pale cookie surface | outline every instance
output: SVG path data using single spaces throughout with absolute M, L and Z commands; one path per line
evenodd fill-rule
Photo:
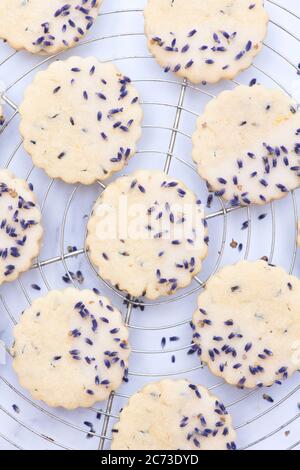
M 300 113 L 295 102 L 281 91 L 277 89 L 268 89 L 259 85 L 250 87 L 238 86 L 232 91 L 223 92 L 208 104 L 204 113 L 198 120 L 196 131 L 193 136 L 193 159 L 198 166 L 198 172 L 208 183 L 211 190 L 231 203 L 232 205 L 263 204 L 275 199 L 281 199 L 288 191 L 300 186 Z
M 33 0 L 0 0 L 0 37 L 8 41 L 11 46 L 16 49 L 25 49 L 32 53 L 41 54 L 53 54 L 73 46 L 86 35 L 93 25 L 97 17 L 102 0 L 70 0 L 67 2 L 64 0 L 53 0 L 49 1 Z
M 60 178 L 69 183 L 93 184 L 96 180 L 104 180 L 123 168 L 136 149 L 136 144 L 141 135 L 141 127 L 142 113 L 137 92 L 130 82 L 129 78 L 125 76 L 111 63 L 101 63 L 95 58 L 72 57 L 68 60 L 53 62 L 46 71 L 39 72 L 25 93 L 24 100 L 20 107 L 21 121 L 20 128 L 26 150 L 30 154 L 35 165 L 44 169 L 50 177 Z
M 14 176 L 10 171 L 6 170 L 0 169 L 0 273 L 0 285 L 4 282 L 14 281 L 22 273 L 26 271 L 30 268 L 35 257 L 39 254 L 41 239 L 43 234 L 43 230 L 41 224 L 41 212 L 37 205 L 36 197 L 30 188 L 27 182 Z
M 126 291 L 133 296 L 145 296 L 151 299 L 175 293 L 177 289 L 188 285 L 201 268 L 202 260 L 206 257 L 208 240 L 203 207 L 194 194 L 181 182 L 159 171 L 142 170 L 120 178 L 108 186 L 95 205 L 93 214 L 88 224 L 87 246 L 91 260 L 98 269 L 101 276 L 119 289 Z
M 194 385 L 185 380 L 163 380 L 163 381 L 146 385 L 142 390 L 136 393 L 131 397 L 127 406 L 122 410 L 119 422 L 114 426 L 111 450 L 236 450 L 235 442 L 236 434 L 232 426 L 232 421 L 223 404 L 204 387 Z
M 300 368 L 299 352 L 300 346 L 300 282 L 296 277 L 289 275 L 281 268 L 268 265 L 264 260 L 254 262 L 242 261 L 235 265 L 225 267 L 209 280 L 204 291 L 198 298 L 198 308 L 193 317 L 193 324 L 194 332 L 193 341 L 198 347 L 199 356 L 209 367 L 214 374 L 223 378 L 230 384 L 240 387 L 253 388 L 257 386 L 270 386 L 276 382 L 280 383 L 289 377 Z
M 188 78 L 193 83 L 207 82 L 214 83 L 222 79 L 231 79 L 243 70 L 249 67 L 260 50 L 267 31 L 268 16 L 263 6 L 263 1 L 238 0 L 149 0 L 145 10 L 145 30 L 148 41 L 149 50 L 166 71 L 170 70 L 180 76 Z
M 96 295 L 93 291 L 72 288 L 61 291 L 52 291 L 47 296 L 35 300 L 30 308 L 24 313 L 14 331 L 15 342 L 12 351 L 14 357 L 13 366 L 19 378 L 21 385 L 30 392 L 35 399 L 43 401 L 53 407 L 63 407 L 67 409 L 74 409 L 80 407 L 88 407 L 99 401 L 107 399 L 111 391 L 115 390 L 121 385 L 123 377 L 127 381 L 127 369 L 130 350 L 128 342 L 128 331 L 123 324 L 120 312 L 112 306 L 107 298 Z

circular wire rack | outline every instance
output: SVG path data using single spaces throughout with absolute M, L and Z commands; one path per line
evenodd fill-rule
M 300 383 L 298 374 L 280 387 L 247 391 L 236 390 L 212 376 L 205 365 L 199 363 L 191 347 L 190 319 L 196 306 L 196 298 L 210 276 L 223 265 L 244 258 L 256 259 L 266 255 L 270 263 L 282 264 L 290 273 L 297 273 L 297 226 L 298 222 L 297 191 L 291 192 L 285 199 L 262 207 L 229 207 L 219 198 L 211 198 L 191 159 L 191 137 L 197 116 L 202 112 L 205 104 L 224 88 L 230 89 L 242 83 L 248 84 L 255 77 L 259 83 L 280 88 L 288 94 L 292 94 L 299 70 L 295 57 L 300 56 L 299 31 L 300 11 L 298 2 L 265 1 L 270 16 L 270 31 L 261 54 L 250 69 L 233 81 L 214 86 L 195 86 L 170 74 L 164 74 L 147 51 L 143 30 L 143 8 L 146 1 L 104 1 L 98 24 L 91 36 L 69 51 L 42 59 L 12 50 L 0 60 L 0 79 L 6 83 L 2 96 L 7 120 L 0 130 L 1 165 L 32 182 L 39 197 L 44 219 L 45 239 L 41 254 L 30 270 L 14 283 L 0 286 L 0 328 L 7 354 L 6 364 L 0 366 L 0 449 L 110 449 L 112 427 L 131 394 L 147 382 L 168 377 L 179 378 L 184 377 L 204 385 L 222 398 L 233 417 L 238 436 L 238 449 L 296 449 L 300 447 L 299 433 L 300 427 Z M 101 182 L 92 187 L 68 186 L 59 181 L 49 180 L 43 172 L 33 167 L 23 150 L 18 130 L 18 105 L 25 87 L 32 79 L 35 72 L 47 66 L 50 62 L 73 54 L 97 56 L 101 61 L 113 61 L 130 76 L 140 92 L 145 113 L 144 132 L 137 154 L 126 169 L 127 173 L 136 168 L 159 168 L 181 177 L 199 196 L 205 204 L 210 236 L 209 254 L 200 277 L 196 277 L 190 287 L 170 297 L 153 302 L 130 298 L 101 279 L 90 261 L 85 245 L 86 224 L 95 200 L 107 186 Z M 12 341 L 12 327 L 16 324 L 21 313 L 31 302 L 33 298 L 54 288 L 63 288 L 66 284 L 81 288 L 95 288 L 112 299 L 124 314 L 124 319 L 131 332 L 132 354 L 129 371 L 129 380 L 105 402 L 89 409 L 70 412 L 60 409 L 50 409 L 42 403 L 36 402 L 20 387 L 12 370 L 9 348 Z

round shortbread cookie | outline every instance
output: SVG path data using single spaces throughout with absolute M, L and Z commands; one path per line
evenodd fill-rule
M 260 52 L 267 30 L 268 16 L 263 6 L 263 1 L 239 0 L 149 0 L 145 10 L 145 28 L 149 49 L 159 63 L 166 71 L 170 70 L 180 76 L 187 78 L 194 83 L 206 82 L 215 83 L 222 79 L 231 79 L 251 65 L 255 56 Z
M 15 49 L 25 49 L 32 53 L 44 55 L 47 54 L 53 54 L 71 47 L 79 42 L 83 38 L 93 25 L 97 17 L 102 0 L 68 0 L 68 4 L 63 0 L 52 0 L 47 2 L 38 0 L 0 0 L 0 37 L 8 42 Z
M 60 178 L 69 183 L 91 184 L 98 180 L 104 180 L 123 168 L 136 149 L 136 144 L 141 135 L 142 110 L 137 92 L 130 82 L 129 78 L 125 76 L 111 63 L 101 63 L 95 58 L 72 57 L 67 60 L 53 62 L 46 71 L 39 72 L 33 82 L 26 91 L 24 100 L 20 107 L 21 121 L 20 128 L 26 150 L 30 154 L 35 165 L 45 170 L 50 177 Z
M 252 87 L 238 86 L 232 91 L 223 92 L 208 104 L 204 113 L 198 120 L 196 131 L 193 136 L 193 159 L 198 166 L 198 172 L 208 183 L 210 190 L 221 196 L 233 205 L 264 204 L 270 201 L 284 197 L 288 191 L 294 189 L 300 185 L 300 113 L 295 102 L 280 90 L 276 89 L 268 89 L 258 84 Z
M 37 205 L 36 197 L 26 181 L 15 177 L 10 171 L 6 170 L 0 169 L 0 269 L 0 285 L 4 282 L 14 281 L 22 273 L 30 269 L 33 260 L 39 254 L 41 241 L 43 230 L 41 224 L 41 213 Z
M 281 268 L 268 265 L 263 259 L 255 262 L 244 261 L 232 266 L 227 266 L 209 280 L 204 291 L 198 298 L 198 308 L 193 316 L 194 342 L 198 347 L 198 355 L 209 367 L 214 374 L 223 378 L 230 384 L 243 388 L 253 388 L 257 386 L 270 386 L 275 382 L 279 383 L 293 374 L 296 370 L 300 369 L 300 280 L 288 274 Z
M 134 297 L 145 296 L 150 299 L 155 299 L 160 296 L 174 294 L 179 288 L 186 287 L 201 269 L 202 261 L 207 256 L 207 244 L 208 240 L 203 207 L 194 194 L 181 182 L 160 171 L 141 170 L 133 174 L 121 177 L 107 187 L 97 202 L 88 225 L 87 246 L 91 260 L 98 269 L 101 276 L 119 289 L 127 292 Z
M 142 390 L 136 393 L 131 397 L 127 406 L 122 410 L 119 422 L 114 426 L 111 450 L 236 450 L 235 442 L 236 434 L 232 426 L 232 421 L 223 404 L 204 387 L 194 385 L 186 380 L 163 380 L 163 381 L 146 385 Z
M 130 348 L 128 342 L 128 330 L 123 324 L 120 312 L 112 306 L 107 298 L 99 296 L 92 291 L 86 290 L 81 291 L 73 288 L 60 291 L 52 291 L 45 296 L 34 301 L 29 309 L 25 311 L 14 331 L 15 342 L 12 348 L 12 353 L 14 357 L 13 366 L 19 378 L 21 385 L 30 392 L 35 399 L 43 401 L 51 407 L 63 407 L 67 409 L 72 409 L 91 406 L 97 402 L 107 399 L 111 391 L 116 390 L 121 384 L 124 377 L 127 381 L 128 358 L 130 354 Z

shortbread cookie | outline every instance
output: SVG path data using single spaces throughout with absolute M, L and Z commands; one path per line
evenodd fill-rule
M 198 166 L 198 172 L 208 183 L 211 190 L 228 201 L 233 205 L 262 204 L 284 197 L 288 191 L 298 187 L 300 183 L 300 113 L 295 102 L 278 89 L 269 89 L 259 85 L 253 87 L 239 86 L 232 91 L 226 91 L 222 93 L 208 104 L 204 113 L 198 120 L 196 132 L 193 137 L 193 158 Z
M 47 296 L 35 300 L 32 305 L 22 316 L 20 322 L 14 329 L 15 342 L 12 351 L 14 357 L 13 366 L 19 378 L 21 385 L 29 391 L 35 399 L 43 401 L 53 407 L 63 407 L 67 409 L 72 409 L 91 406 L 97 402 L 107 399 L 111 391 L 116 390 L 127 376 L 128 359 L 130 352 L 128 341 L 128 330 L 123 324 L 120 312 L 112 306 L 107 298 L 99 296 L 92 291 L 86 290 L 81 291 L 73 288 L 60 291 L 52 291 Z
M 186 287 L 201 269 L 202 261 L 206 256 L 208 239 L 202 204 L 190 190 L 181 182 L 159 171 L 142 170 L 120 178 L 108 186 L 95 205 L 93 214 L 88 224 L 87 246 L 91 260 L 98 269 L 101 276 L 119 289 L 127 292 L 134 297 L 145 296 L 151 299 L 175 293 L 179 288 Z
M 73 57 L 65 61 L 58 61 L 51 64 L 47 70 L 38 73 L 32 85 L 27 88 L 24 100 L 20 107 L 21 121 L 20 130 L 23 137 L 25 148 L 32 158 L 35 165 L 45 170 L 50 177 L 60 178 L 69 183 L 93 184 L 97 179 L 104 180 L 123 168 L 136 149 L 136 144 L 141 135 L 141 127 L 142 113 L 137 92 L 130 82 L 129 78 L 125 76 L 111 63 L 101 63 L 95 58 Z
M 0 0 L 0 37 L 8 42 L 15 49 L 25 49 L 32 53 L 44 55 L 47 54 L 53 54 L 71 47 L 78 43 L 92 27 L 97 17 L 102 0 L 68 0 L 67 4 L 65 0 L 53 0 L 49 1 L 31 0 Z
M 31 266 L 34 259 L 39 253 L 41 240 L 43 232 L 41 224 L 41 214 L 40 210 L 37 206 L 36 198 L 26 181 L 16 178 L 10 171 L 6 170 L 0 169 L 0 273 L 0 285 L 4 282 L 14 281 L 22 273 L 28 270 Z
M 222 79 L 231 79 L 251 65 L 255 56 L 260 52 L 267 30 L 268 16 L 263 6 L 263 0 L 252 1 L 248 0 L 149 0 L 145 10 L 145 28 L 149 49 L 159 63 L 166 71 L 170 70 L 181 77 L 185 77 L 194 83 L 206 82 L 215 83 Z
M 193 340 L 199 348 L 198 353 L 200 357 L 209 367 L 214 374 L 223 378 L 229 383 L 240 387 L 252 388 L 256 386 L 270 386 L 275 382 L 280 382 L 290 376 L 300 368 L 300 282 L 297 278 L 287 274 L 283 269 L 269 265 L 264 261 L 260 260 L 255 262 L 243 261 L 235 265 L 225 267 L 208 281 L 204 292 L 200 294 L 198 301 L 198 308 L 193 317 L 194 333 Z
M 115 426 L 113 430 L 112 450 L 235 450 L 236 446 L 234 442 L 236 435 L 232 425 L 232 421 L 223 404 L 204 387 L 194 385 L 186 380 L 162 380 L 164 381 L 149 384 L 131 397 L 128 404 L 121 413 L 120 420 Z

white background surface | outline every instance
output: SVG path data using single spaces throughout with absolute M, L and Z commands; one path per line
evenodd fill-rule
M 167 375 L 177 378 L 184 377 L 212 388 L 228 406 L 238 430 L 238 447 L 257 449 L 286 449 L 297 444 L 300 438 L 300 422 L 298 404 L 300 400 L 300 375 L 296 375 L 282 386 L 275 386 L 268 390 L 239 391 L 222 383 L 205 368 L 200 368 L 198 358 L 187 353 L 191 339 L 189 322 L 196 305 L 197 291 L 181 299 L 181 291 L 170 302 L 146 307 L 144 311 L 135 308 L 130 320 L 133 352 L 130 363 L 130 382 L 119 391 L 129 396 L 149 380 L 157 380 Z M 101 60 L 114 60 L 124 73 L 131 76 L 141 94 L 145 116 L 143 136 L 139 145 L 139 152 L 131 161 L 125 172 L 130 172 L 137 168 L 163 168 L 169 145 L 182 83 L 172 74 L 166 75 L 149 55 L 143 33 L 143 16 L 141 11 L 146 0 L 104 0 L 100 18 L 85 43 L 73 50 L 61 55 L 62 58 L 75 54 L 83 56 L 94 55 Z M 284 200 L 262 208 L 245 209 L 209 220 L 210 243 L 209 254 L 200 277 L 204 281 L 214 270 L 218 261 L 223 265 L 247 256 L 252 259 L 273 254 L 272 261 L 300 276 L 299 255 L 294 260 L 296 220 L 292 194 Z M 97 421 L 95 410 L 81 410 L 74 412 L 47 409 L 43 403 L 33 403 L 27 393 L 20 388 L 7 356 L 7 363 L 0 366 L 0 449 L 14 449 L 15 445 L 27 449 L 58 449 L 62 447 L 78 449 L 98 449 L 99 437 L 87 439 L 85 421 L 93 422 L 98 435 L 102 433 L 103 418 Z M 8 165 L 19 176 L 27 178 L 32 182 L 43 206 L 45 234 L 40 260 L 44 261 L 65 254 L 69 245 L 83 249 L 87 217 L 100 191 L 100 186 L 74 188 L 58 181 L 52 183 L 41 170 L 32 169 L 31 161 L 21 147 L 17 115 L 0 137 L 0 166 Z M 91 288 L 96 287 L 126 313 L 122 298 L 110 291 L 92 270 L 84 253 L 76 257 L 34 270 L 22 276 L 21 281 L 0 287 L 0 338 L 9 346 L 12 340 L 13 319 L 17 320 L 32 298 L 40 294 L 31 288 L 32 283 L 40 285 L 44 294 L 48 288 L 62 288 L 67 286 L 61 279 L 67 270 L 75 272 L 80 269 L 85 281 L 79 287 Z M 272 18 L 264 50 L 255 61 L 256 66 L 237 77 L 237 82 L 248 84 L 252 78 L 271 87 L 280 85 L 292 93 L 298 80 L 295 67 L 300 60 L 299 30 L 300 20 L 266 0 L 266 6 Z M 215 94 L 223 89 L 235 87 L 234 83 L 223 82 L 219 86 L 187 87 L 170 173 L 179 177 L 205 202 L 207 198 L 206 186 L 195 173 L 191 157 L 191 142 L 189 137 L 194 130 L 196 117 L 210 98 L 199 90 Z M 12 51 L 8 45 L 0 44 L 0 80 L 8 87 L 43 59 L 22 52 L 18 53 L 3 63 Z M 16 103 L 20 103 L 24 89 L 34 76 L 33 71 L 10 88 L 6 95 Z M 300 16 L 299 0 L 276 0 L 276 2 Z M 116 415 L 126 402 L 125 398 L 115 397 L 112 413 Z M 229 246 L 232 239 L 244 245 L 241 252 Z M 211 213 L 222 209 L 217 199 L 207 213 Z M 249 217 L 251 221 L 248 230 L 241 231 L 241 225 Z M 274 399 L 274 404 L 262 399 L 265 392 Z M 167 337 L 167 346 L 161 351 L 161 337 Z M 5 112 L 8 118 L 14 112 L 5 104 Z M 138 11 L 104 14 L 109 12 L 128 9 Z M 168 342 L 170 336 L 179 336 L 179 342 Z M 20 414 L 15 413 L 12 408 L 13 403 L 19 406 Z M 105 409 L 106 403 L 99 403 L 95 409 Z M 265 213 L 268 217 L 258 222 L 258 216 Z M 174 353 L 177 362 L 170 362 Z M 300 196 L 295 192 L 295 203 Z M 192 289 L 200 287 L 194 282 Z M 61 232 L 65 222 L 64 237 Z M 109 431 L 114 420 L 109 421 Z M 110 448 L 108 439 L 105 447 Z

